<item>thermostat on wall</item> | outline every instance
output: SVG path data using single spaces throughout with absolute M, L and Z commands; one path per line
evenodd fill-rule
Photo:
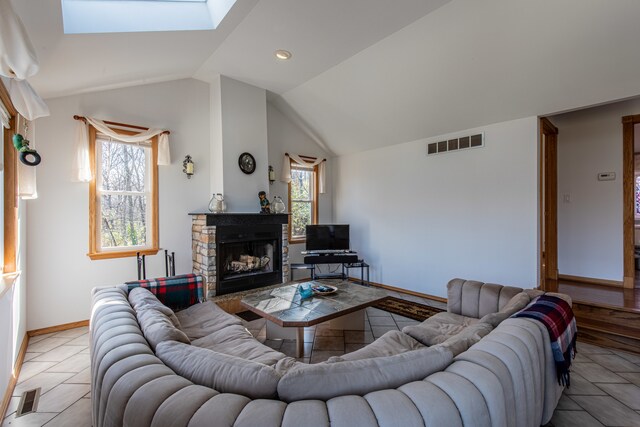
M 601 181 L 612 181 L 616 179 L 616 173 L 614 172 L 608 172 L 604 173 L 598 173 L 598 180 Z

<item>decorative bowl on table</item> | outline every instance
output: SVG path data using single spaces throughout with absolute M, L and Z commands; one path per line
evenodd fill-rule
M 323 285 L 314 285 L 313 284 L 312 289 L 315 295 L 329 295 L 334 293 L 337 292 L 338 288 L 334 286 L 322 284 Z

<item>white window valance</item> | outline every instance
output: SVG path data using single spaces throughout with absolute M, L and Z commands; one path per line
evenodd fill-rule
M 10 0 L 0 0 L 0 76 L 5 87 L 15 108 L 22 116 L 31 121 L 50 114 L 48 108 L 42 99 L 25 79 L 37 74 L 39 67 L 36 52 L 20 19 L 13 9 Z
M 0 0 L 0 74 L 9 78 L 23 80 L 36 74 L 39 68 L 36 52 L 29 38 L 25 28 L 20 18 L 14 11 L 10 0 Z
M 318 185 L 319 193 L 323 194 L 326 192 L 325 179 L 326 172 L 325 171 L 326 159 L 310 158 L 306 160 L 299 155 L 293 154 L 285 153 L 280 181 L 288 183 L 291 181 L 291 164 L 292 160 L 296 164 L 301 166 L 310 168 L 318 166 Z
M 158 144 L 158 165 L 169 165 L 171 161 L 170 157 L 169 140 L 168 131 L 160 129 L 153 129 L 143 130 L 132 135 L 124 135 L 119 133 L 113 129 L 103 121 L 89 117 L 85 117 L 86 123 L 79 118 L 76 125 L 75 140 L 75 152 L 73 170 L 73 177 L 75 181 L 86 182 L 91 181 L 92 177 L 90 165 L 89 142 L 89 134 L 87 126 L 91 125 L 99 132 L 115 140 L 130 143 L 141 143 L 159 135 Z

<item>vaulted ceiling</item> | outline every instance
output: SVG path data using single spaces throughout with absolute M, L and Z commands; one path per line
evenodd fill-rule
M 14 7 L 25 23 L 41 61 L 40 73 L 29 81 L 45 98 L 188 77 L 206 80 L 219 73 L 269 90 L 271 102 L 298 122 L 337 155 L 390 145 L 516 118 L 561 112 L 640 95 L 640 49 L 636 48 L 640 35 L 640 3 L 636 0 L 395 0 L 332 0 L 321 2 L 309 0 L 238 0 L 219 28 L 213 31 L 63 35 L 59 0 L 13 0 Z M 275 49 L 291 50 L 293 59 L 281 63 L 272 56 Z

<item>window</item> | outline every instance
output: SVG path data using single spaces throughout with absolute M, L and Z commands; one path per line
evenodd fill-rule
M 154 254 L 158 252 L 157 185 L 157 136 L 145 143 L 133 144 L 118 141 L 97 132 L 94 127 L 90 127 L 90 146 L 92 161 L 93 180 L 90 185 L 90 251 L 89 256 L 93 259 L 98 259 L 133 256 L 138 252 L 145 254 Z M 128 133 L 119 129 L 118 133 Z
M 152 31 L 173 31 L 212 30 L 217 28 L 228 13 L 236 0 L 148 0 L 144 1 L 80 0 L 61 0 L 64 34 L 141 32 Z
M 289 205 L 291 213 L 289 220 L 289 241 L 292 243 L 300 243 L 305 242 L 306 225 L 317 223 L 318 212 L 317 203 L 318 186 L 317 173 L 317 167 L 307 167 L 292 163 L 291 168 L 291 180 L 289 184 Z

